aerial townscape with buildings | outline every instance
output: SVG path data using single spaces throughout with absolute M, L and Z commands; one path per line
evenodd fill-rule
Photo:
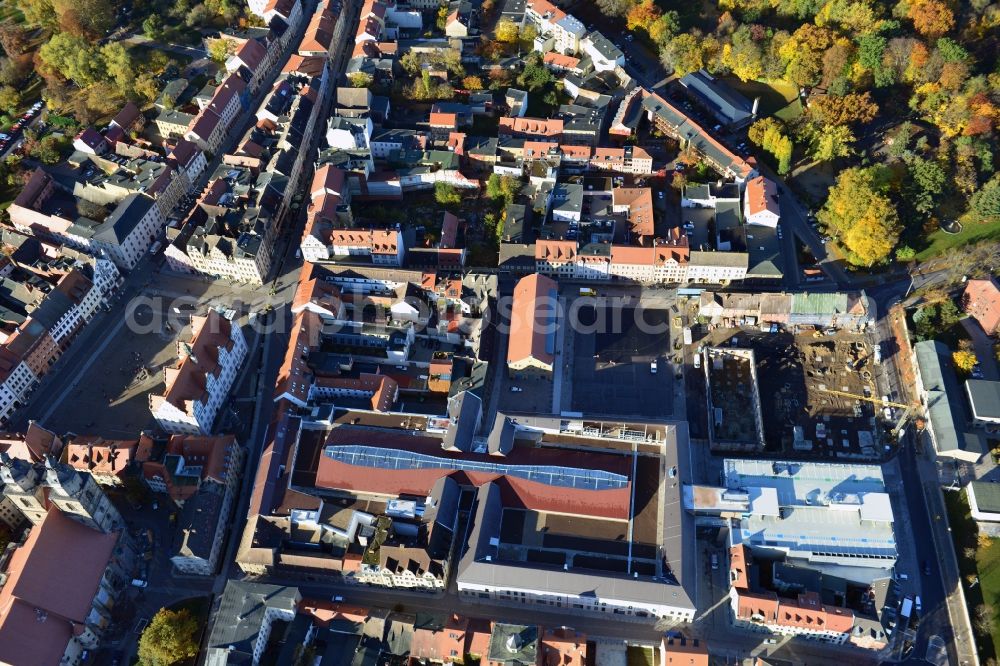
M 1000 278 L 1000 145 L 1000 4 L 938 0 L 720 0 L 204 0 L 0 0 L 0 666 L 440 666 L 981 665 L 1000 659 Z

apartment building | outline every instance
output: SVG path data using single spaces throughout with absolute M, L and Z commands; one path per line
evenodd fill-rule
M 181 508 L 176 527 L 177 535 L 171 553 L 171 561 L 176 570 L 193 575 L 211 575 L 215 572 L 224 542 L 224 537 L 239 489 L 242 470 L 246 452 L 233 435 L 209 436 L 173 435 L 157 460 L 142 460 L 142 478 L 154 492 L 165 493 L 174 504 Z M 143 443 L 151 449 L 150 442 L 144 439 Z
M 777 187 L 773 181 L 762 176 L 758 176 L 747 181 L 745 190 L 744 203 L 744 219 L 748 225 L 759 225 L 773 228 L 777 226 L 780 219 L 780 211 Z
M 178 434 L 209 435 L 247 354 L 247 346 L 240 325 L 212 308 L 205 316 L 191 316 L 191 342 L 177 342 L 178 361 L 176 365 L 164 368 L 165 391 L 162 395 L 149 395 L 150 408 L 159 425 L 167 432 Z
M 217 152 L 221 144 L 243 107 L 243 98 L 248 86 L 237 72 L 233 72 L 216 88 L 209 103 L 201 110 L 190 128 L 183 137 L 196 144 L 201 150 L 211 153 Z

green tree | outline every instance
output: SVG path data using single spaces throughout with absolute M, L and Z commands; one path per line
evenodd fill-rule
M 524 59 L 524 67 L 517 80 L 518 85 L 529 92 L 535 92 L 552 84 L 555 82 L 555 78 L 551 71 L 543 65 L 541 55 L 537 52 L 533 52 Z
M 220 38 L 209 41 L 207 45 L 207 52 L 210 58 L 217 63 L 224 65 L 233 53 L 235 53 L 237 45 L 235 41 L 227 38 Z
M 135 87 L 136 73 L 136 66 L 128 52 L 120 42 L 113 42 L 102 46 L 100 52 L 106 73 L 115 83 L 122 95 L 127 97 L 132 95 Z
M 21 94 L 19 90 L 11 86 L 5 85 L 0 88 L 0 109 L 8 113 L 12 114 L 16 113 L 21 104 Z
M 519 37 L 521 41 L 531 45 L 538 34 L 537 28 L 532 24 L 528 23 L 520 29 Z
M 164 22 L 162 18 L 157 14 L 153 14 L 144 20 L 142 25 L 143 33 L 146 37 L 152 40 L 158 40 L 163 36 Z
M 635 0 L 595 0 L 595 4 L 602 13 L 609 17 L 621 17 L 625 16 L 629 9 L 635 4 Z
M 443 31 L 446 29 L 448 16 L 449 16 L 449 5 L 445 2 L 438 10 L 436 14 L 436 19 L 435 23 L 438 30 Z
M 831 161 L 837 158 L 850 156 L 853 152 L 852 145 L 855 140 L 855 136 L 849 127 L 841 125 L 826 127 L 810 124 L 808 140 L 810 156 L 819 161 Z
M 54 6 L 52 0 L 19 0 L 17 3 L 18 8 L 24 13 L 26 22 L 32 25 L 36 25 L 48 28 L 52 28 L 56 26 L 57 22 L 57 18 Z
M 439 181 L 435 183 L 434 191 L 435 195 L 435 199 L 438 204 L 445 206 L 456 206 L 460 204 L 462 199 L 461 192 L 451 184 Z
M 940 198 L 944 192 L 947 181 L 947 175 L 944 168 L 936 161 L 926 159 L 915 155 L 907 161 L 907 177 L 903 189 L 904 199 L 917 213 L 928 215 L 935 209 Z
M 830 190 L 828 198 L 818 215 L 819 221 L 839 237 L 848 254 L 848 260 L 855 265 L 871 266 L 888 258 L 899 237 L 900 227 L 897 212 L 886 195 L 885 179 L 876 169 L 850 168 L 840 173 L 835 184 Z
M 790 169 L 794 145 L 790 138 L 784 132 L 784 125 L 774 117 L 767 117 L 753 123 L 748 131 L 748 136 L 751 141 L 773 155 L 778 163 L 777 169 L 780 174 L 786 174 Z
M 39 49 L 39 56 L 43 62 L 64 78 L 72 81 L 81 87 L 86 87 L 100 80 L 103 74 L 103 63 L 99 53 L 85 38 L 64 33 L 56 33 Z
M 897 260 L 903 262 L 908 262 L 914 260 L 916 257 L 916 250 L 908 245 L 903 245 L 897 249 L 895 255 Z
M 688 33 L 683 33 L 671 39 L 663 51 L 661 59 L 668 71 L 673 71 L 676 75 L 681 76 L 698 70 L 704 67 L 704 55 L 702 47 L 702 41 L 692 34 Z
M 358 88 L 369 88 L 372 84 L 374 80 L 372 75 L 365 72 L 359 72 L 350 73 L 347 77 L 351 87 Z
M 161 609 L 153 618 L 140 637 L 138 652 L 140 663 L 146 666 L 168 666 L 196 656 L 198 652 L 198 646 L 196 638 L 198 631 L 198 623 L 187 609 L 176 611 Z
M 970 208 L 973 213 L 983 219 L 996 219 L 1000 218 L 1000 176 L 995 176 L 981 187 L 978 191 L 973 194 L 970 201 Z
M 886 38 L 880 35 L 870 34 L 861 36 L 858 41 L 858 61 L 861 66 L 872 74 L 876 87 L 886 87 L 895 83 L 895 71 L 890 67 L 886 66 L 884 57 L 887 44 Z
M 486 185 L 486 194 L 487 198 L 491 199 L 497 207 L 503 207 L 513 202 L 514 198 L 521 186 L 521 182 L 517 179 L 508 175 L 501 176 L 493 172 L 488 179 Z

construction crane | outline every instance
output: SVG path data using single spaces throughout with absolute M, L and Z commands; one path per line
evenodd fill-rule
M 830 394 L 874 403 L 883 407 L 895 407 L 904 411 L 892 431 L 893 437 L 898 437 L 901 430 L 912 414 L 917 413 L 923 408 L 918 404 L 907 404 L 895 402 L 875 397 L 850 393 L 822 387 L 821 391 Z
M 906 410 L 916 409 L 919 406 L 904 404 L 886 400 L 876 397 L 861 395 L 825 388 L 820 391 L 847 398 L 851 398 L 861 400 L 878 404 L 882 406 L 891 406 Z

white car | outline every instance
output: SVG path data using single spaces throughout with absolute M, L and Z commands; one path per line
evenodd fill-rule
M 524 390 L 522 388 L 514 386 L 511 386 L 510 388 L 511 392 L 516 392 L 514 393 L 521 392 Z

